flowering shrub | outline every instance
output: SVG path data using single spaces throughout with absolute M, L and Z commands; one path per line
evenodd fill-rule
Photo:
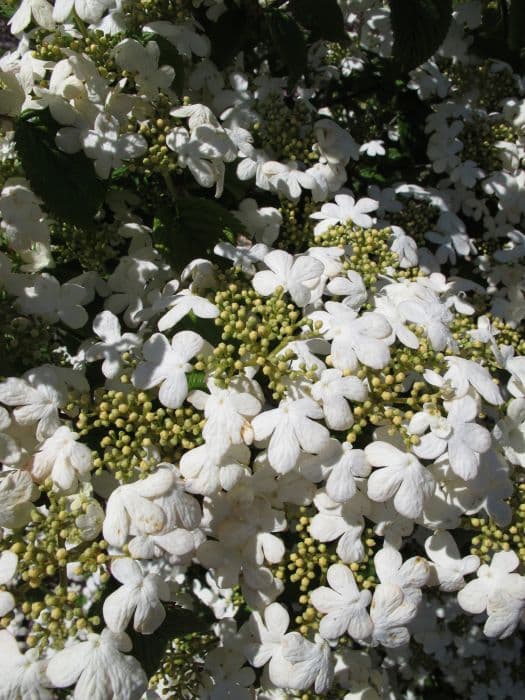
M 516 698 L 525 695 L 520 627 L 525 618 L 525 343 L 521 330 L 525 312 L 525 173 L 525 106 L 521 62 L 523 3 L 438 0 L 90 0 L 21 0 L 0 5 L 14 36 L 4 37 L 0 71 L 0 331 L 3 348 L 0 370 L 0 698 L 283 700 L 287 698 Z

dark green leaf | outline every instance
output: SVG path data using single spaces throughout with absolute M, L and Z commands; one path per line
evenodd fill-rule
M 233 6 L 221 15 L 217 21 L 206 23 L 206 32 L 211 42 L 211 58 L 220 70 L 230 65 L 243 46 L 247 36 L 247 17 L 243 9 Z
M 404 71 L 412 70 L 424 62 L 434 54 L 444 41 L 450 26 L 452 14 L 452 0 L 390 0 L 391 16 L 391 23 L 394 36 L 393 55 L 394 59 Z
M 245 229 L 238 219 L 220 204 L 215 201 L 200 197 L 184 197 L 175 201 L 172 206 L 166 206 L 158 211 L 153 231 L 155 243 L 162 248 L 164 253 L 173 266 L 179 269 L 187 264 L 191 259 L 209 254 L 217 242 L 232 235 L 235 237 Z
M 154 35 L 154 41 L 158 44 L 160 51 L 159 62 L 159 66 L 165 65 L 169 65 L 173 67 L 175 71 L 175 77 L 172 86 L 179 97 L 182 97 L 184 93 L 185 77 L 185 67 L 183 58 L 174 45 L 162 36 Z
M 68 154 L 61 152 L 55 145 L 56 124 L 46 112 L 19 119 L 15 126 L 15 143 L 25 174 L 29 181 L 33 190 L 43 201 L 47 211 L 58 219 L 81 227 L 88 228 L 94 226 L 94 217 L 103 202 L 106 190 L 106 184 L 98 179 L 94 171 L 93 162 L 82 153 Z
M 205 372 L 196 370 L 185 374 L 186 376 L 189 391 L 200 390 L 207 391 L 206 377 Z
M 525 0 L 511 0 L 508 25 L 509 31 L 509 45 L 512 51 L 518 51 L 525 46 Z
M 280 11 L 272 10 L 266 14 L 270 36 L 275 49 L 288 70 L 289 78 L 290 83 L 294 83 L 303 75 L 306 70 L 307 62 L 307 47 L 303 33 L 300 27 L 294 19 Z
M 151 635 L 143 635 L 136 632 L 131 628 L 129 632 L 133 645 L 133 655 L 140 663 L 149 678 L 158 670 L 164 654 L 169 644 L 173 639 L 182 637 L 193 632 L 205 632 L 210 630 L 210 625 L 200 614 L 167 603 L 166 608 L 167 613 L 164 623 Z
M 340 41 L 345 41 L 347 37 L 345 30 L 343 14 L 336 0 L 291 0 L 289 6 L 293 16 L 300 24 L 320 38 L 335 42 Z

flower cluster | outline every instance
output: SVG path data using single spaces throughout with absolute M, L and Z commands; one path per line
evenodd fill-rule
M 0 61 L 0 334 L 7 351 L 0 377 L 0 697 L 135 699 L 423 698 L 427 689 L 481 699 L 519 697 L 525 690 L 519 671 L 525 606 L 525 341 L 521 332 L 525 311 L 525 116 L 524 81 L 512 65 L 478 56 L 470 48 L 491 2 L 457 2 L 445 41 L 431 58 L 394 84 L 398 99 L 377 87 L 364 96 L 347 88 L 373 78 L 392 52 L 390 6 L 376 0 L 337 0 L 327 4 L 342 17 L 345 37 L 322 36 L 310 46 L 299 71 L 283 39 L 316 33 L 292 20 L 291 3 L 201 0 L 23 0 L 11 11 L 10 28 L 18 43 Z M 221 31 L 242 21 L 266 28 L 252 50 L 220 41 Z M 414 143 L 407 137 L 406 114 L 413 116 Z

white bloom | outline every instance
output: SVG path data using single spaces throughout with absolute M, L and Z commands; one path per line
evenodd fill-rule
M 16 292 L 17 296 L 16 305 L 22 313 L 40 315 L 52 324 L 60 320 L 65 324 L 74 329 L 82 327 L 88 321 L 88 315 L 83 306 L 86 302 L 86 289 L 78 284 L 67 282 L 61 285 L 57 279 L 48 273 L 43 273 L 32 276 L 27 280 L 27 284 L 21 283 Z
M 316 453 L 320 452 L 329 439 L 328 429 L 311 419 L 319 419 L 323 417 L 322 409 L 312 399 L 305 397 L 297 400 L 287 399 L 282 400 L 278 408 L 265 411 L 254 418 L 252 424 L 255 440 L 265 440 L 271 436 L 268 448 L 268 458 L 271 465 L 278 473 L 284 474 L 295 467 L 301 450 L 311 453 Z
M 32 700 L 52 700 L 54 694 L 48 689 L 51 684 L 46 677 L 46 668 L 47 662 L 38 658 L 38 652 L 34 649 L 29 649 L 25 654 L 21 654 L 15 639 L 7 630 L 0 630 L 0 697 L 4 700 L 9 700 L 18 698 Z
M 359 153 L 364 153 L 370 157 L 380 156 L 385 155 L 384 141 L 380 140 L 372 140 L 368 142 L 361 145 L 359 149 Z
M 417 609 L 416 605 L 408 599 L 397 585 L 389 583 L 380 583 L 375 589 L 370 609 L 370 616 L 374 625 L 372 636 L 373 641 L 389 648 L 393 648 L 406 645 L 411 637 L 405 625 L 415 617 Z
M 387 442 L 374 441 L 365 448 L 365 454 L 370 464 L 375 467 L 384 467 L 379 471 L 373 472 L 368 480 L 368 495 L 372 500 L 382 502 L 392 498 L 395 509 L 407 518 L 414 519 L 420 516 L 425 502 L 434 492 L 435 482 L 430 472 L 422 466 L 418 459 L 413 455 L 402 451 Z
M 46 29 L 50 30 L 54 29 L 55 25 L 52 16 L 53 8 L 47 0 L 23 0 L 9 21 L 11 32 L 16 35 L 24 30 L 30 23 L 32 17 L 36 24 Z
M 167 21 L 156 21 L 150 23 L 143 28 L 144 31 L 150 31 L 161 35 L 174 45 L 179 53 L 187 58 L 191 58 L 192 53 L 200 57 L 208 56 L 210 49 L 210 41 L 207 36 L 197 33 L 194 28 L 190 23 L 179 23 L 175 24 Z M 187 109 L 200 106 L 201 105 L 190 105 Z M 175 116 L 187 116 L 179 113 L 180 114 Z
M 479 556 L 469 555 L 461 558 L 456 542 L 449 532 L 443 530 L 435 533 L 425 540 L 425 551 L 433 563 L 431 571 L 435 576 L 441 590 L 449 592 L 459 590 L 465 585 L 464 576 L 474 572 L 480 565 Z
M 188 393 L 188 387 L 186 373 L 192 370 L 192 366 L 189 361 L 199 353 L 204 347 L 204 341 L 198 334 L 192 331 L 182 331 L 173 336 L 170 344 L 166 337 L 160 333 L 153 334 L 143 346 L 143 355 L 146 361 L 139 364 L 133 374 L 132 379 L 134 386 L 140 389 L 148 389 L 160 384 L 159 399 L 163 405 L 172 408 L 177 408 L 182 405 Z
M 0 527 L 6 527 L 12 529 L 20 528 L 29 522 L 32 508 L 32 501 L 37 497 L 37 490 L 29 474 L 22 471 L 15 470 L 2 474 L 0 478 Z
M 136 158 L 144 154 L 147 149 L 147 143 L 141 135 L 135 133 L 119 134 L 120 130 L 118 120 L 112 115 L 100 112 L 95 120 L 94 129 L 83 130 L 80 136 L 83 149 L 87 156 L 95 161 L 95 169 L 98 176 L 104 179 L 108 178 L 112 169 L 120 167 L 124 161 Z
M 392 341 L 391 334 L 391 327 L 388 322 L 381 314 L 373 312 L 366 312 L 360 316 L 346 305 L 336 302 L 326 302 L 324 311 L 316 311 L 309 315 L 315 321 L 322 321 L 321 332 L 326 339 L 331 340 L 331 353 L 333 364 L 337 369 L 356 371 L 360 362 L 375 369 L 381 369 L 387 365 L 390 359 L 389 345 Z
M 269 269 L 256 273 L 252 281 L 254 289 L 263 296 L 269 296 L 274 293 L 277 288 L 281 287 L 290 294 L 293 301 L 299 306 L 304 306 L 311 300 L 312 288 L 316 286 L 324 270 L 322 263 L 311 256 L 304 255 L 295 257 L 282 250 L 273 250 L 264 257 L 264 263 Z
M 365 524 L 363 514 L 366 508 L 366 499 L 357 491 L 352 498 L 343 503 L 336 503 L 326 494 L 321 491 L 316 495 L 314 502 L 318 512 L 311 520 L 309 530 L 312 537 L 322 542 L 328 542 L 338 539 L 336 553 L 344 563 L 359 562 L 364 558 L 364 549 L 361 537 Z
M 147 677 L 137 660 L 133 657 L 122 653 L 131 651 L 132 647 L 131 640 L 125 633 L 115 634 L 108 629 L 104 629 L 101 634 L 90 633 L 86 641 L 77 643 L 65 648 L 54 655 L 48 664 L 47 675 L 55 687 L 66 688 L 76 683 L 73 695 L 74 700 L 112 700 L 116 698 L 126 698 L 126 700 L 139 700 L 147 687 Z
M 290 618 L 285 608 L 278 603 L 272 603 L 264 610 L 264 619 L 259 612 L 252 612 L 246 630 L 248 637 L 244 650 L 246 656 L 251 665 L 257 668 L 263 666 L 269 662 L 268 671 L 271 682 L 279 687 L 287 687 L 289 682 L 290 664 L 284 658 L 282 652 L 284 637 L 289 626 Z
M 160 318 L 157 325 L 158 329 L 162 332 L 174 326 L 185 316 L 191 311 L 199 318 L 216 318 L 219 313 L 218 308 L 205 298 L 193 294 L 187 290 L 183 290 L 168 299 L 165 305 L 170 307 L 170 310 Z
M 314 643 L 308 640 L 297 632 L 291 632 L 284 636 L 282 656 L 291 664 L 291 671 L 288 677 L 288 687 L 295 689 L 305 689 L 313 685 L 315 693 L 323 695 L 329 690 L 333 679 L 333 665 L 331 649 L 325 640 L 319 635 L 315 636 Z
M 517 573 L 512 573 L 520 564 L 518 557 L 513 551 L 502 551 L 494 553 L 490 566 L 484 563 L 477 571 L 477 579 L 468 583 L 458 594 L 458 602 L 463 609 L 472 614 L 480 614 L 486 609 L 488 616 L 484 629 L 485 634 L 490 637 L 504 638 L 510 636 L 515 629 L 525 608 L 525 578 Z
M 79 477 L 82 481 L 92 468 L 92 453 L 88 446 L 78 442 L 79 435 L 71 431 L 68 426 L 64 425 L 57 429 L 53 435 L 44 442 L 40 450 L 34 457 L 31 472 L 36 481 L 42 483 L 49 477 L 61 490 L 68 490 L 77 486 Z
M 8 586 L 13 583 L 13 579 L 16 573 L 18 562 L 18 556 L 10 550 L 3 550 L 0 555 L 0 586 Z M 12 594 L 7 591 L 0 591 L 0 618 L 6 615 L 15 607 L 15 600 Z
M 37 423 L 36 435 L 37 439 L 41 440 L 50 435 L 61 425 L 58 416 L 58 409 L 65 404 L 65 396 L 58 390 L 53 381 L 54 377 L 49 376 L 49 381 L 41 381 L 47 377 L 38 376 L 28 380 L 20 378 L 9 378 L 0 384 L 0 401 L 7 405 L 16 407 L 13 411 L 13 416 L 20 425 L 30 425 Z
M 102 368 L 102 372 L 106 378 L 112 379 L 118 375 L 122 365 L 122 353 L 138 345 L 140 340 L 137 335 L 130 333 L 121 334 L 119 319 L 110 311 L 106 310 L 98 314 L 93 321 L 93 331 L 101 339 L 89 347 L 86 352 L 86 360 L 90 362 L 103 359 Z
M 335 639 L 347 633 L 356 640 L 363 640 L 371 634 L 373 625 L 366 609 L 372 598 L 371 592 L 367 590 L 359 591 L 352 572 L 347 566 L 340 564 L 334 564 L 327 571 L 327 581 L 330 587 L 321 587 L 314 590 L 310 595 L 311 604 L 319 611 L 325 614 L 319 626 L 319 631 L 322 636 L 328 639 Z
M 364 383 L 358 378 L 354 376 L 344 376 L 341 369 L 327 369 L 322 372 L 320 380 L 311 387 L 312 397 L 322 405 L 327 426 L 332 430 L 341 431 L 350 428 L 353 424 L 354 420 L 351 408 L 348 401 L 364 401 L 367 397 L 368 391 Z
M 373 224 L 373 220 L 369 213 L 378 209 L 378 202 L 369 198 L 363 198 L 356 201 L 352 195 L 346 194 L 341 194 L 335 196 L 335 203 L 328 203 L 324 204 L 319 212 L 314 213 L 309 217 L 321 221 L 314 227 L 314 235 L 320 235 L 333 226 L 350 221 L 363 228 L 370 228 Z
M 327 290 L 331 294 L 344 297 L 343 303 L 349 306 L 353 309 L 358 310 L 366 301 L 368 297 L 368 292 L 365 284 L 360 274 L 353 270 L 348 270 L 346 277 L 337 276 L 330 280 L 327 286 Z
M 261 401 L 252 394 L 242 390 L 250 387 L 244 386 L 241 380 L 234 380 L 224 389 L 220 388 L 213 380 L 208 380 L 209 395 L 202 391 L 194 391 L 189 394 L 188 401 L 197 408 L 204 411 L 206 422 L 202 432 L 205 441 L 213 445 L 219 453 L 231 445 L 243 443 L 250 445 L 253 439 L 253 431 L 247 418 L 251 418 L 259 413 L 261 409 Z
M 160 50 L 158 44 L 152 40 L 144 46 L 134 39 L 126 38 L 113 49 L 113 55 L 118 65 L 124 70 L 134 73 L 134 81 L 140 94 L 152 100 L 157 97 L 159 90 L 167 94 L 175 76 L 175 70 L 172 66 L 164 65 L 159 67 Z
M 374 556 L 374 564 L 378 578 L 383 583 L 395 584 L 402 590 L 407 600 L 417 605 L 421 600 L 422 596 L 421 589 L 427 582 L 430 572 L 430 568 L 428 562 L 420 556 L 413 557 L 403 562 L 400 552 L 387 544 Z
M 244 474 L 250 461 L 250 449 L 244 444 L 233 445 L 222 453 L 212 444 L 205 443 L 183 453 L 180 462 L 181 473 L 186 481 L 186 489 L 190 493 L 209 495 L 221 488 L 225 490 L 230 490 Z
M 11 419 L 7 410 L 0 405 L 0 462 L 6 465 L 16 464 L 16 463 L 20 458 L 22 453 L 15 441 L 8 433 L 3 431 L 10 428 L 11 423 Z
M 109 629 L 113 632 L 118 633 L 124 632 L 133 616 L 133 628 L 142 634 L 152 634 L 162 623 L 166 616 L 166 612 L 161 602 L 170 599 L 169 585 L 157 574 L 144 574 L 139 564 L 129 558 L 115 559 L 111 566 L 111 574 L 123 585 L 107 597 L 104 602 L 103 609 L 104 620 Z
M 507 413 L 506 417 L 499 421 L 494 428 L 494 436 L 503 449 L 506 457 L 512 464 L 525 467 L 525 399 L 521 398 L 517 398 L 510 401 L 507 408 Z
M 55 0 L 53 12 L 53 18 L 56 22 L 61 23 L 66 21 L 73 10 L 84 21 L 90 23 L 98 22 L 101 18 L 105 11 L 113 5 L 113 0 Z

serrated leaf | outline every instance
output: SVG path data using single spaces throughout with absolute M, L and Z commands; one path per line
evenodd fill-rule
M 291 0 L 289 7 L 292 14 L 297 21 L 305 28 L 314 33 L 314 35 L 322 39 L 337 42 L 345 41 L 347 37 L 345 30 L 345 24 L 343 14 L 336 0 Z
M 307 65 L 307 47 L 303 33 L 300 27 L 294 19 L 282 12 L 275 10 L 270 10 L 266 15 L 270 37 L 276 51 L 287 68 L 289 76 L 289 82 L 293 84 L 305 73 Z
M 393 57 L 404 71 L 412 70 L 423 63 L 435 53 L 444 41 L 450 26 L 452 15 L 452 0 L 390 0 L 391 18 L 391 24 L 394 36 Z
M 153 231 L 154 243 L 162 248 L 169 262 L 176 268 L 181 268 L 194 258 L 204 256 L 210 253 L 215 245 L 219 240 L 240 234 L 245 229 L 240 221 L 224 207 L 215 201 L 201 197 L 185 197 L 174 201 L 173 206 L 167 206 L 158 211 Z
M 47 211 L 59 220 L 85 228 L 94 226 L 94 217 L 104 201 L 106 186 L 95 174 L 93 162 L 82 153 L 70 154 L 64 153 L 57 148 L 54 141 L 57 126 L 45 109 L 44 113 L 18 119 L 15 125 L 15 140 L 16 148 L 26 176 L 33 190 L 42 200 Z

